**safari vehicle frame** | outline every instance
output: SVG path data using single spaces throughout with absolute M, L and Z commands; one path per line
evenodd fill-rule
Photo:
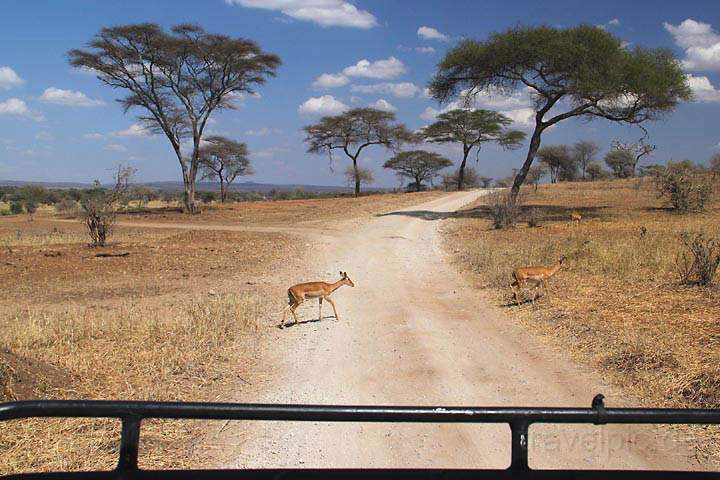
M 617 470 L 532 470 L 528 463 L 528 426 L 538 423 L 571 424 L 720 424 L 720 409 L 665 409 L 605 408 L 602 395 L 596 395 L 590 408 L 521 408 L 341 406 L 150 402 L 134 401 L 73 401 L 69 400 L 8 402 L 0 405 L 0 421 L 45 417 L 117 418 L 122 422 L 118 465 L 115 470 L 108 472 L 25 473 L 1 477 L 7 479 L 182 479 L 366 479 L 512 479 L 516 480 L 533 479 L 720 479 L 720 472 L 621 471 Z M 427 469 L 259 469 L 237 470 L 141 470 L 138 465 L 141 421 L 145 419 L 249 420 L 278 421 L 447 423 L 506 423 L 511 429 L 511 464 L 505 470 Z

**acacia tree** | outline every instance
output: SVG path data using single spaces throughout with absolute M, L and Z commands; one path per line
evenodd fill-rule
M 614 148 L 606 154 L 604 159 L 606 164 L 612 171 L 617 178 L 628 178 L 634 176 L 635 160 L 635 155 L 629 150 L 621 148 Z
M 511 193 L 514 202 L 540 147 L 542 132 L 563 120 L 575 117 L 602 118 L 621 123 L 636 124 L 655 119 L 674 109 L 678 102 L 691 98 L 691 92 L 684 73 L 673 53 L 666 49 L 624 48 L 620 40 L 605 30 L 590 25 L 583 25 L 565 29 L 542 26 L 537 27 L 519 26 L 491 35 L 486 41 L 466 40 L 447 52 L 430 84 L 430 91 L 437 100 L 445 101 L 468 89 L 471 94 L 489 90 L 498 90 L 507 93 L 527 88 L 531 93 L 535 114 L 535 125 L 524 164 L 514 178 Z
M 249 161 L 247 145 L 221 136 L 210 136 L 204 141 L 206 142 L 200 149 L 199 159 L 204 178 L 218 179 L 220 186 L 221 202 L 226 202 L 228 186 L 239 176 L 250 175 L 254 173 Z
M 119 100 L 126 112 L 136 107 L 142 111 L 138 118 L 152 132 L 164 134 L 169 140 L 181 167 L 184 186 L 184 207 L 186 212 L 196 213 L 195 187 L 199 164 L 201 142 L 209 119 L 215 111 L 234 107 L 233 101 L 245 95 L 254 93 L 254 87 L 263 84 L 269 76 L 273 76 L 280 63 L 279 57 L 264 52 L 251 40 L 208 33 L 199 26 L 183 24 L 173 27 L 170 33 L 164 32 L 159 25 L 146 23 L 103 28 L 88 45 L 88 50 L 74 49 L 68 53 L 71 65 L 93 72 L 101 82 L 113 88 L 127 91 L 127 95 Z M 191 139 L 192 147 L 190 154 L 183 153 L 182 144 L 185 139 Z
M 623 152 L 623 157 L 627 159 L 629 164 L 627 170 L 630 174 L 626 176 L 631 177 L 635 175 L 637 165 L 644 156 L 651 155 L 657 146 L 645 143 L 645 136 L 639 140 L 640 141 L 625 143 L 617 141 L 613 142 L 613 149 L 618 152 Z
M 572 155 L 569 147 L 565 145 L 547 145 L 538 150 L 537 155 L 549 172 L 551 183 L 555 183 L 559 181 L 566 181 L 575 179 L 577 174 L 577 167 L 576 158 Z
M 360 181 L 361 186 L 366 186 L 372 184 L 374 181 L 374 176 L 372 172 L 369 168 L 359 167 L 355 170 L 352 166 L 348 166 L 344 172 L 344 176 L 346 180 L 346 184 L 349 186 L 353 186 L 355 183 L 357 177 Z
M 483 143 L 494 142 L 506 149 L 518 148 L 526 137 L 524 132 L 506 128 L 512 123 L 511 119 L 499 112 L 481 109 L 474 110 L 464 109 L 455 109 L 438 115 L 436 122 L 424 128 L 420 134 L 428 141 L 435 143 L 461 143 L 463 147 L 463 157 L 458 172 L 458 178 L 457 187 L 459 191 L 463 188 L 465 167 L 468 156 L 473 148 L 477 148 L 478 155 Z
M 579 166 L 583 180 L 586 180 L 587 167 L 593 162 L 595 157 L 600 152 L 600 147 L 595 142 L 587 140 L 583 140 L 575 143 L 572 148 L 578 167 Z
M 452 165 L 452 162 L 439 154 L 422 150 L 413 150 L 399 153 L 389 160 L 382 166 L 385 168 L 395 170 L 399 176 L 413 179 L 415 188 L 419 193 L 423 181 L 430 180 L 438 175 L 439 171 Z
M 397 150 L 404 142 L 414 142 L 418 139 L 401 124 L 395 122 L 395 117 L 394 113 L 371 108 L 357 108 L 335 116 L 327 116 L 322 118 L 319 123 L 304 127 L 309 153 L 327 153 L 332 163 L 332 151 L 340 148 L 351 161 L 355 179 L 355 196 L 359 196 L 361 183 L 360 171 L 358 165 L 358 158 L 364 149 L 373 145 L 380 145 L 388 149 Z

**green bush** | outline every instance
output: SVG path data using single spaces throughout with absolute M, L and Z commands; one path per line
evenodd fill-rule
M 20 214 L 24 211 L 22 203 L 19 201 L 15 200 L 10 202 L 10 213 L 14 215 Z
M 697 169 L 688 161 L 669 163 L 665 168 L 657 170 L 655 174 L 655 183 L 659 196 L 667 199 L 672 208 L 680 212 L 697 211 L 702 211 L 710 200 L 713 192 L 712 178 L 708 174 Z

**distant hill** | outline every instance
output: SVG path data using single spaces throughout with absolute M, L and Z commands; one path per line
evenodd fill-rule
M 346 193 L 354 191 L 350 188 L 338 186 L 309 185 L 299 184 L 276 184 L 249 182 L 238 182 L 230 186 L 230 191 L 267 193 L 273 190 L 280 191 L 292 191 L 301 190 L 314 193 Z M 74 188 L 89 188 L 93 185 L 89 183 L 67 182 L 44 182 L 26 181 L 0 180 L 0 186 L 16 186 L 35 185 L 42 186 L 46 188 L 63 189 Z M 172 181 L 163 181 L 161 182 L 138 182 L 137 185 L 142 185 L 162 191 L 167 192 L 178 192 L 183 190 L 183 186 L 182 182 Z M 219 185 L 214 182 L 198 182 L 196 188 L 199 191 L 219 191 Z M 385 191 L 385 188 L 374 188 L 371 190 L 376 190 Z

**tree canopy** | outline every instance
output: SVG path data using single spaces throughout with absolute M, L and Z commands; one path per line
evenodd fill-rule
M 267 78 L 273 76 L 280 63 L 279 57 L 264 52 L 251 40 L 208 33 L 199 26 L 186 24 L 177 25 L 168 33 L 156 24 L 144 23 L 103 28 L 89 43 L 86 49 L 73 49 L 68 54 L 71 65 L 93 72 L 101 82 L 115 89 L 126 90 L 126 96 L 119 100 L 126 111 L 137 107 L 141 110 L 140 121 L 151 131 L 164 134 L 169 140 L 180 164 L 185 188 L 184 202 L 186 211 L 195 212 L 195 183 L 199 165 L 199 149 L 209 119 L 215 110 L 233 108 L 233 102 L 245 95 L 253 94 L 255 86 L 263 84 Z M 192 138 L 192 152 L 188 155 L 182 152 L 182 141 Z
M 357 108 L 338 115 L 322 117 L 319 123 L 304 127 L 309 153 L 327 153 L 332 161 L 333 150 L 342 150 L 351 161 L 355 174 L 355 196 L 359 195 L 361 182 L 358 167 L 358 158 L 364 149 L 373 145 L 379 145 L 392 150 L 397 150 L 404 142 L 417 142 L 417 137 L 406 129 L 404 125 L 395 122 L 395 117 L 394 113 L 371 108 Z
M 550 175 L 551 183 L 555 183 L 559 181 L 565 181 L 574 180 L 577 176 L 577 172 L 578 166 L 576 158 L 572 155 L 571 150 L 567 145 L 547 145 L 539 149 L 537 153 L 541 163 L 545 165 Z
M 526 137 L 524 132 L 506 128 L 512 123 L 511 119 L 499 112 L 481 109 L 474 110 L 466 109 L 454 109 L 439 115 L 434 123 L 424 128 L 420 134 L 428 141 L 435 143 L 460 143 L 463 147 L 463 157 L 458 172 L 458 190 L 463 188 L 465 168 L 468 155 L 473 148 L 481 149 L 483 143 L 493 142 L 507 149 L 518 148 Z
M 205 143 L 200 147 L 200 165 L 203 172 L 203 178 L 217 179 L 220 185 L 221 201 L 225 202 L 229 185 L 239 176 L 251 175 L 253 172 L 248 155 L 247 145 L 221 136 L 210 136 L 205 139 Z
M 389 160 L 382 166 L 385 168 L 395 170 L 399 176 L 410 178 L 414 180 L 414 185 L 417 191 L 421 191 L 422 182 L 433 178 L 438 175 L 439 171 L 453 164 L 450 160 L 436 153 L 423 150 L 412 150 L 399 153 Z
M 682 68 L 672 52 L 666 49 L 625 48 L 619 39 L 603 29 L 588 25 L 564 29 L 545 26 L 518 26 L 501 33 L 494 33 L 486 41 L 465 40 L 447 52 L 430 84 L 430 91 L 437 100 L 445 101 L 464 91 L 474 94 L 490 90 L 498 90 L 505 93 L 527 88 L 531 94 L 535 112 L 535 126 L 525 162 L 513 181 L 512 196 L 516 197 L 540 146 L 542 131 L 561 121 L 572 117 L 603 118 L 616 122 L 635 124 L 656 119 L 673 110 L 679 101 L 690 99 L 691 92 Z
M 635 166 L 636 161 L 635 156 L 631 150 L 624 148 L 620 148 L 616 147 L 609 151 L 604 158 L 605 162 L 617 178 L 628 178 L 634 176 Z
M 572 153 L 581 172 L 582 179 L 585 180 L 588 166 L 593 162 L 595 157 L 600 152 L 600 147 L 595 142 L 588 140 L 582 140 L 575 143 L 572 148 Z

